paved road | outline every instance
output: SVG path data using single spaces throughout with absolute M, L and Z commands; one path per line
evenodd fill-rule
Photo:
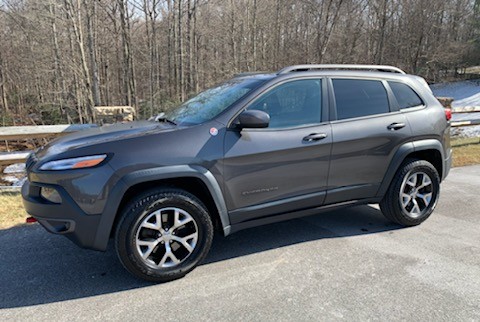
M 480 167 L 455 168 L 444 184 L 441 199 L 435 214 L 420 227 L 404 229 L 387 222 L 374 207 L 362 206 L 248 230 L 215 241 L 213 248 L 205 263 L 183 279 L 162 285 L 153 285 L 133 279 L 122 269 L 111 249 L 106 253 L 81 250 L 62 237 L 48 234 L 36 225 L 0 231 L 0 320 L 176 320 L 338 320 L 480 320 Z

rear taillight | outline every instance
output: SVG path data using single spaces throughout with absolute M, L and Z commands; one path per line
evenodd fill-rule
M 450 108 L 445 108 L 445 116 L 447 121 L 450 121 L 452 117 L 452 112 Z
M 38 221 L 33 217 L 27 217 L 26 219 L 26 223 L 34 223 Z

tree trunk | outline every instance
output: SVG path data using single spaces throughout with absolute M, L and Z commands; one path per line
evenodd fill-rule
M 179 70 L 178 65 L 179 57 L 177 53 L 178 47 L 179 49 L 178 42 L 179 42 L 178 35 L 179 37 L 178 28 L 178 22 L 177 17 L 178 9 L 177 11 L 178 0 L 172 0 L 172 9 L 171 7 L 173 26 L 173 31 L 172 35 L 173 35 L 171 51 L 169 53 L 173 58 L 173 72 L 174 94 L 175 100 L 179 99 L 180 88 L 179 83 Z
M 174 59 L 172 59 L 172 53 L 174 45 L 175 34 L 174 23 L 172 23 L 172 19 L 174 22 L 174 15 L 172 18 L 172 4 L 171 0 L 167 0 L 167 26 L 168 30 L 167 39 L 167 63 L 168 69 L 167 67 L 168 78 L 167 83 L 168 81 L 168 94 L 171 99 L 174 95 L 174 87 L 171 85 L 176 83 L 172 81 L 175 77 L 175 71 Z
M 7 114 L 9 111 L 8 101 L 7 96 L 6 81 L 4 64 L 2 56 L 2 54 L 0 51 L 0 90 L 2 106 L 5 114 Z
M 275 41 L 273 50 L 273 54 L 274 60 L 272 64 L 273 65 L 273 69 L 275 70 L 279 69 L 280 48 L 281 40 L 281 34 L 280 13 L 280 1 L 278 0 L 276 1 L 275 18 Z
M 123 55 L 123 62 L 125 97 L 125 103 L 126 105 L 134 107 L 137 116 L 138 114 L 136 99 L 135 69 L 134 68 L 132 49 L 131 45 L 130 28 L 130 19 L 128 15 L 128 11 L 127 4 L 124 0 L 117 0 L 119 10 L 122 41 Z
M 184 73 L 183 50 L 183 46 L 182 23 L 182 0 L 177 0 L 178 2 L 178 55 L 179 73 L 178 71 L 179 77 L 180 98 L 181 102 L 185 100 L 185 86 Z
M 232 59 L 233 69 L 236 73 L 238 71 L 237 50 L 236 35 L 235 31 L 236 27 L 236 23 L 235 22 L 236 16 L 235 5 L 236 1 L 234 0 L 230 0 L 230 4 L 231 8 L 230 13 L 230 28 L 229 33 L 230 43 L 230 47 Z
M 200 73 L 199 64 L 201 53 L 199 49 L 200 43 L 197 32 L 197 10 L 194 11 L 193 20 L 193 30 L 194 48 L 195 46 L 194 54 L 195 60 L 194 74 L 195 92 L 198 93 L 199 91 L 199 75 Z M 196 4 L 198 0 L 195 0 Z
M 153 0 L 152 9 L 151 27 L 152 43 L 153 53 L 152 51 L 153 59 L 152 66 L 154 74 L 153 96 L 153 101 L 152 103 L 154 107 L 157 106 L 156 101 L 160 92 L 161 88 L 161 84 L 162 68 L 163 65 L 160 60 L 160 52 L 159 47 L 157 41 L 157 20 L 158 14 L 157 7 L 158 3 L 157 0 Z
M 78 79 L 77 74 L 74 70 L 72 76 L 72 83 L 73 91 L 72 95 L 75 101 L 75 105 L 79 119 L 79 123 L 83 124 L 84 122 L 83 107 L 82 109 L 83 103 L 80 99 L 81 95 L 77 79 Z M 76 67 L 77 63 L 77 57 L 72 32 L 68 32 L 69 46 L 71 57 L 72 66 Z M 69 17 L 69 14 L 67 10 L 67 17 Z
M 253 70 L 256 71 L 257 67 L 257 0 L 253 0 L 253 4 L 252 23 L 252 35 L 251 39 L 252 43 L 252 54 L 253 66 Z
M 93 122 L 95 121 L 94 104 L 91 88 L 90 75 L 87 63 L 86 55 L 84 47 L 83 30 L 82 26 L 81 9 L 80 0 L 76 0 L 75 5 L 71 2 L 75 0 L 66 0 L 66 5 L 72 28 L 74 32 L 75 38 L 76 43 L 79 54 L 82 73 L 82 81 L 84 89 L 82 96 L 84 97 L 85 103 L 85 111 L 88 121 Z
M 60 111 L 62 115 L 68 114 L 68 111 L 65 111 L 64 106 L 65 96 L 67 93 L 66 85 L 63 70 L 58 40 L 58 35 L 56 21 L 57 20 L 56 13 L 56 4 L 52 1 L 49 6 L 51 17 L 51 23 L 52 35 L 54 54 L 54 88 L 56 100 L 59 106 Z
M 95 34 L 94 29 L 94 22 L 96 15 L 96 1 L 83 0 L 83 5 L 86 9 L 87 40 L 90 62 L 91 69 L 92 73 L 92 94 L 95 107 L 96 106 L 100 106 L 101 104 L 99 84 L 98 67 L 97 63 L 96 50 Z
M 381 8 L 377 8 L 377 19 L 381 21 L 379 21 L 378 30 L 378 35 L 377 49 L 375 53 L 375 63 L 378 64 L 382 64 L 383 61 L 384 47 L 385 36 L 387 20 L 387 16 L 388 0 L 382 0 Z M 380 11 L 380 17 L 378 11 L 379 11 Z
M 186 50 L 188 57 L 188 64 L 186 70 L 187 80 L 187 87 L 186 85 L 187 94 L 190 95 L 193 90 L 193 84 L 194 80 L 193 75 L 193 53 L 194 41 L 192 23 L 194 13 L 196 9 L 196 5 L 195 0 L 193 0 L 193 6 L 192 4 L 192 0 L 187 0 L 187 20 L 186 24 L 187 30 L 187 35 Z
M 154 59 L 152 39 L 151 29 L 150 31 L 152 16 L 152 11 L 148 4 L 151 3 L 147 0 L 143 0 L 143 6 L 145 21 L 145 27 L 147 47 L 149 53 L 150 63 L 150 67 L 148 72 L 149 76 L 149 117 L 153 116 L 154 86 L 154 70 L 155 68 L 154 63 Z

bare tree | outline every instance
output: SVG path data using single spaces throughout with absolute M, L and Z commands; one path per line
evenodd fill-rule
M 85 111 L 85 116 L 88 121 L 93 121 L 95 117 L 94 110 L 94 102 L 91 88 L 90 73 L 88 68 L 86 55 L 84 47 L 84 38 L 83 33 L 81 7 L 80 0 L 65 0 L 65 9 L 75 37 L 75 41 L 79 56 L 82 73 L 81 81 L 81 86 L 83 90 L 81 94 L 81 99 L 84 103 Z M 80 97 L 76 98 L 80 100 Z
M 6 121 L 22 119 L 29 122 L 29 114 L 36 114 L 42 123 L 65 122 L 93 122 L 93 106 L 103 104 L 122 104 L 134 106 L 143 118 L 168 108 L 193 94 L 241 71 L 276 70 L 286 65 L 301 63 L 372 63 L 397 65 L 409 72 L 422 75 L 432 82 L 455 76 L 456 68 L 480 63 L 480 4 L 479 0 L 244 0 L 52 0 L 45 1 L 24 0 L 3 0 L 0 4 L 0 106 Z
M 92 79 L 92 93 L 94 105 L 99 106 L 101 105 L 99 83 L 99 78 L 96 51 L 95 22 L 96 12 L 96 1 L 91 1 L 83 0 L 83 5 L 86 10 L 87 39 L 89 56 L 91 69 Z

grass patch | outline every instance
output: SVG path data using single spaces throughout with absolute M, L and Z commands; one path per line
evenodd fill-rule
M 21 200 L 21 194 L 13 192 L 4 192 L 0 194 L 0 229 L 3 229 L 22 224 L 24 224 L 27 214 L 23 208 L 23 204 Z
M 452 148 L 460 147 L 462 146 L 471 145 L 480 144 L 480 137 L 474 137 L 470 138 L 452 138 L 451 140 L 451 144 Z
M 451 143 L 453 151 L 453 167 L 467 166 L 470 165 L 480 164 L 480 138 L 464 138 L 452 139 Z

